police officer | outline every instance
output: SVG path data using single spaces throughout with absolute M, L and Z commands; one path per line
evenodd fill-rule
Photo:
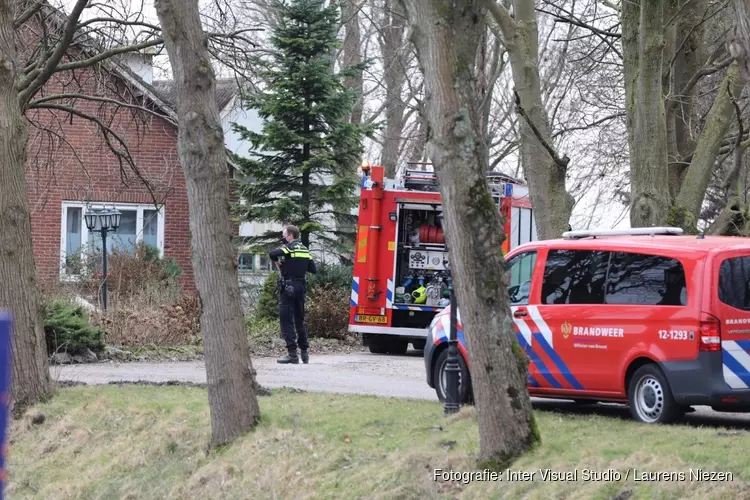
M 287 225 L 282 232 L 282 239 L 285 244 L 269 253 L 270 258 L 280 271 L 281 277 L 278 283 L 280 299 L 279 303 L 280 325 L 283 337 L 286 343 L 288 354 L 276 361 L 283 364 L 295 364 L 299 363 L 295 338 L 295 325 L 297 333 L 297 337 L 303 363 L 307 364 L 309 360 L 308 349 L 309 345 L 307 332 L 304 322 L 304 306 L 306 291 L 306 284 L 305 277 L 307 272 L 317 273 L 316 265 L 307 249 L 301 242 L 297 241 L 300 236 L 300 231 L 296 226 Z

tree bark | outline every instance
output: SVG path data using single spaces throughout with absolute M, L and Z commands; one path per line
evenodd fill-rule
M 17 86 L 19 67 L 13 23 L 15 2 L 8 0 L 0 3 L 0 157 L 2 161 L 0 168 L 0 274 L 4 282 L 0 289 L 0 309 L 8 309 L 13 319 L 12 356 L 12 403 L 16 412 L 40 400 L 51 388 L 44 330 L 44 316 L 36 279 L 36 270 L 33 253 L 30 212 L 28 203 L 25 170 L 26 164 L 27 126 L 20 109 Z
M 623 49 L 623 73 L 625 93 L 626 126 L 628 138 L 628 148 L 630 161 L 636 157 L 634 135 L 635 116 L 637 103 L 636 96 L 639 60 L 638 36 L 640 20 L 640 0 L 621 2 L 621 16 L 622 34 L 621 41 Z
M 668 10 L 670 19 L 679 11 L 679 19 L 669 27 L 670 36 L 674 37 L 673 44 L 667 44 L 664 53 L 674 59 L 673 66 L 664 65 L 670 76 L 667 80 L 664 94 L 667 98 L 666 124 L 668 138 L 669 176 L 670 196 L 676 197 L 683 182 L 688 165 L 683 159 L 688 157 L 696 148 L 696 139 L 693 132 L 694 127 L 699 122 L 695 106 L 699 89 L 698 85 L 694 85 L 683 96 L 683 90 L 694 75 L 699 72 L 705 61 L 705 23 L 701 22 L 708 7 L 707 0 L 694 0 L 682 5 L 673 0 Z
M 502 43 L 502 39 L 498 36 L 493 36 L 492 46 L 493 46 L 491 62 L 486 75 L 487 80 L 484 89 L 484 93 L 480 92 L 481 104 L 481 115 L 482 119 L 481 124 L 484 139 L 487 145 L 491 145 L 494 134 L 489 126 L 492 111 L 493 97 L 496 84 L 504 66 L 502 59 L 505 52 Z M 490 166 L 487 167 L 492 170 Z
M 631 152 L 635 154 L 631 158 L 631 194 L 630 217 L 632 227 L 646 227 L 659 225 L 668 219 L 670 200 L 668 177 L 667 139 L 664 102 L 662 92 L 662 74 L 664 39 L 664 0 L 651 0 L 641 3 L 640 15 L 638 76 L 636 82 Z M 626 74 L 626 81 L 633 76 Z
M 733 0 L 733 5 L 736 23 L 732 34 L 729 40 L 728 47 L 730 54 L 737 62 L 745 80 L 745 85 L 748 86 L 748 92 L 750 95 L 750 0 Z
M 340 5 L 342 18 L 345 28 L 345 35 L 343 43 L 343 63 L 344 67 L 356 66 L 362 62 L 362 42 L 361 29 L 359 23 L 359 7 L 356 3 L 356 0 L 341 0 Z M 357 102 L 352 112 L 350 119 L 350 123 L 358 124 L 362 123 L 364 108 L 364 99 L 363 95 L 364 85 L 363 70 L 357 70 L 356 75 L 345 80 L 345 85 L 349 88 L 357 91 Z
M 490 5 L 492 13 L 502 32 L 505 45 L 509 54 L 514 82 L 521 106 L 539 133 L 539 138 L 527 120 L 519 117 L 521 124 L 521 150 L 524 173 L 529 185 L 529 193 L 539 238 L 544 239 L 558 238 L 567 230 L 575 200 L 566 190 L 567 169 L 557 164 L 543 144 L 552 147 L 553 143 L 549 129 L 548 121 L 542 101 L 538 59 L 538 32 L 534 0 L 514 0 L 514 18 L 502 5 L 486 0 Z
M 426 142 L 426 131 L 427 127 L 425 123 L 425 119 L 421 110 L 421 108 L 417 115 L 416 121 L 417 119 L 416 132 L 412 136 L 410 143 L 409 142 L 406 157 L 408 162 L 426 162 L 425 154 Z
M 499 249 L 504 238 L 501 217 L 489 194 L 486 178 L 487 167 L 483 147 L 474 67 L 478 43 L 484 28 L 487 14 L 485 0 L 446 1 L 401 0 L 404 5 L 412 30 L 418 60 L 423 73 L 426 97 L 425 114 L 429 128 L 428 152 L 440 181 L 444 207 L 447 241 L 469 356 L 472 363 L 472 380 L 476 404 L 480 443 L 479 459 L 482 467 L 502 469 L 539 440 L 528 393 L 525 359 L 514 339 L 507 292 L 504 282 L 504 261 Z
M 391 178 L 395 177 L 404 125 L 404 113 L 406 105 L 403 99 L 403 89 L 406 78 L 403 51 L 405 28 L 403 9 L 398 1 L 392 0 L 385 0 L 385 11 L 380 29 L 382 33 L 381 48 L 384 66 L 384 80 L 386 91 L 386 122 L 381 155 L 381 164 L 385 167 L 386 177 Z
M 689 166 L 686 172 L 669 219 L 667 223 L 682 227 L 687 233 L 692 234 L 697 232 L 697 225 L 706 191 L 716 164 L 718 152 L 734 118 L 734 108 L 733 99 L 739 96 L 745 83 L 736 63 L 731 65 L 706 120 L 706 124 L 699 138 L 698 143 Z
M 230 190 L 223 133 L 216 100 L 215 79 L 207 48 L 208 41 L 200 22 L 198 1 L 156 0 L 155 4 L 177 88 L 177 112 L 179 125 L 178 154 L 185 176 L 189 203 L 192 258 L 201 307 L 201 324 L 204 337 L 208 392 L 212 431 L 211 447 L 227 443 L 252 429 L 260 419 L 260 411 L 255 392 L 256 384 L 248 347 L 246 327 L 241 308 L 235 252 L 233 247 L 229 197 Z

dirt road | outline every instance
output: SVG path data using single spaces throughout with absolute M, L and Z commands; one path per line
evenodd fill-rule
M 307 391 L 352 394 L 365 394 L 389 397 L 411 398 L 437 401 L 435 393 L 426 383 L 424 363 L 421 352 L 410 352 L 403 356 L 378 355 L 366 353 L 312 356 L 309 365 L 278 365 L 275 358 L 253 358 L 259 384 L 269 388 L 291 387 Z M 189 362 L 139 363 L 105 363 L 53 366 L 50 374 L 57 380 L 84 382 L 88 384 L 106 384 L 119 381 L 128 382 L 140 381 L 163 382 L 172 381 L 206 383 L 205 366 L 202 361 Z M 535 408 L 542 410 L 605 415 L 617 418 L 630 418 L 627 408 L 621 405 L 602 404 L 580 406 L 568 401 L 548 400 L 532 398 Z M 687 415 L 684 423 L 688 425 L 700 425 L 723 426 L 750 430 L 750 415 L 714 412 L 708 407 L 696 407 L 696 411 Z

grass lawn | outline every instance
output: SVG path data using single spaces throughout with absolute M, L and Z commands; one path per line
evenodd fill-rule
M 434 481 L 434 469 L 463 472 L 474 470 L 479 437 L 472 407 L 446 419 L 440 404 L 432 402 L 277 391 L 259 399 L 264 420 L 257 430 L 225 448 L 205 454 L 210 430 L 205 389 L 174 386 L 122 386 L 62 388 L 53 400 L 30 410 L 24 417 L 12 423 L 10 437 L 8 498 L 72 499 L 87 498 L 148 499 L 183 498 L 409 498 L 594 498 L 623 500 L 633 498 L 715 498 L 727 499 L 750 498 L 749 434 L 744 431 L 676 426 L 648 426 L 609 417 L 537 411 L 537 417 L 544 444 L 514 463 L 512 469 L 535 472 L 534 481 Z M 689 481 L 689 469 L 732 473 L 732 481 Z M 577 471 L 578 481 L 543 481 L 539 470 Z M 685 480 L 634 481 L 634 475 L 669 472 L 685 473 Z M 616 470 L 623 476 L 617 481 L 587 480 L 586 470 L 602 474 Z M 33 424 L 31 418 L 41 410 L 47 417 L 42 424 Z

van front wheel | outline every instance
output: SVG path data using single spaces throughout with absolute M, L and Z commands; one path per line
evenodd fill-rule
M 447 400 L 447 374 L 446 370 L 448 358 L 448 348 L 442 350 L 435 364 L 433 379 L 437 396 L 440 402 L 443 403 Z M 459 372 L 458 383 L 459 381 L 458 393 L 459 403 L 463 405 L 471 404 L 473 401 L 470 373 L 463 358 L 459 352 L 458 358 Z
M 653 364 L 641 366 L 631 377 L 628 391 L 630 412 L 634 419 L 643 423 L 660 424 L 672 422 L 680 417 L 682 413 L 681 409 L 674 399 L 665 376 L 657 365 Z

